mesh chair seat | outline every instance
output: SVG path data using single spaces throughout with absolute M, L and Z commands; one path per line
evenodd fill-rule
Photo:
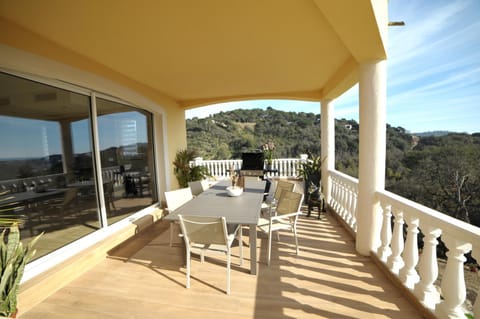
M 191 256 L 192 251 L 200 254 L 202 264 L 204 261 L 204 256 L 205 252 L 220 252 L 226 254 L 227 258 L 227 284 L 226 293 L 230 295 L 230 271 L 231 247 L 236 235 L 238 235 L 240 254 L 240 266 L 243 261 L 243 250 L 241 225 L 235 225 L 232 232 L 228 232 L 225 217 L 186 216 L 178 215 L 186 248 L 186 258 L 187 262 L 186 269 L 186 288 L 190 288 L 190 278 Z

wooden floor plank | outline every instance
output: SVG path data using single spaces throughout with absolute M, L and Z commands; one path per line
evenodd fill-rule
M 302 217 L 299 222 L 300 255 L 296 257 L 293 237 L 287 233 L 282 233 L 280 242 L 273 241 L 271 267 L 266 266 L 267 239 L 263 236 L 258 237 L 258 276 L 252 276 L 249 272 L 250 266 L 248 240 L 248 229 L 244 230 L 244 264 L 240 268 L 238 246 L 233 248 L 231 284 L 231 296 L 225 294 L 226 281 L 225 258 L 218 255 L 202 264 L 195 258 L 192 263 L 191 289 L 185 289 L 184 251 L 181 245 L 170 247 L 168 223 L 159 222 L 132 240 L 111 251 L 110 256 L 91 270 L 69 284 L 26 313 L 21 314 L 21 319 L 40 318 L 46 319 L 69 318 L 198 318 L 218 319 L 223 318 L 387 318 L 421 318 L 420 314 L 387 279 L 368 257 L 360 256 L 355 252 L 353 240 L 332 215 L 320 219 Z

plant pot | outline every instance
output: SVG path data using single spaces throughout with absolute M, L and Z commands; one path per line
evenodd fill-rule
M 230 186 L 226 188 L 228 196 L 232 197 L 236 197 L 241 195 L 243 192 L 243 188 L 236 186 Z

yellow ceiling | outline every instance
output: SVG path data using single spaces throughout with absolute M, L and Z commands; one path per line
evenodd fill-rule
M 3 18 L 0 42 L 39 54 L 46 54 L 32 44 L 31 37 L 40 38 L 84 59 L 162 94 L 185 108 L 223 101 L 251 98 L 286 98 L 312 100 L 335 97 L 356 83 L 358 62 L 386 58 L 385 47 L 379 27 L 378 11 L 386 0 L 242 0 L 96 0 L 74 1 L 52 0 L 0 0 L 0 17 Z M 30 37 L 8 37 L 9 30 L 20 29 Z

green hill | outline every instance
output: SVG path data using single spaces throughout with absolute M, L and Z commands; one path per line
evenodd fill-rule
M 398 194 L 458 218 L 480 226 L 480 166 L 477 161 L 480 156 L 480 134 L 449 133 L 442 135 L 418 136 L 408 133 L 404 128 L 387 126 L 386 188 Z M 276 146 L 274 158 L 298 158 L 302 153 L 320 155 L 320 114 L 297 112 L 285 112 L 268 108 L 264 110 L 259 109 L 222 112 L 203 119 L 195 118 L 187 120 L 187 137 L 188 147 L 195 150 L 205 159 L 239 159 L 242 152 L 257 150 L 266 142 L 273 141 Z M 337 119 L 335 123 L 336 169 L 358 178 L 358 144 L 359 124 L 354 120 Z

